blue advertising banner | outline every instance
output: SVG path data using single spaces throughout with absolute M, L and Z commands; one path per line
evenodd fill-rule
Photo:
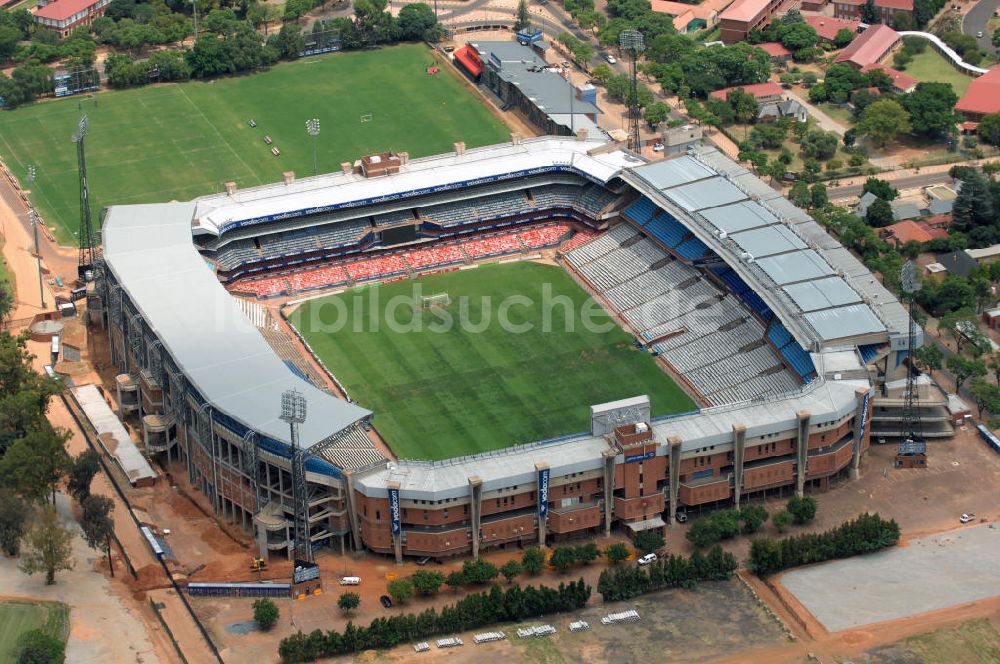
M 870 397 L 870 393 L 865 395 L 863 401 L 860 427 L 859 440 L 863 440 L 865 433 L 867 423 Z
M 547 516 L 550 471 L 546 468 L 538 471 L 538 514 L 541 516 Z
M 647 460 L 653 459 L 655 456 L 655 450 L 644 453 L 635 455 L 625 456 L 625 463 L 634 463 L 641 462 Z
M 391 530 L 392 534 L 397 535 L 401 532 L 400 506 L 399 491 L 400 490 L 393 488 L 388 489 Z

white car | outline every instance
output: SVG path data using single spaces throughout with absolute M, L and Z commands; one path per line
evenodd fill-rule
M 960 523 L 965 524 L 971 522 L 975 518 L 974 514 L 963 513 L 960 518 Z
M 649 553 L 639 558 L 637 562 L 641 566 L 649 565 L 657 560 L 657 555 L 654 553 Z
M 664 145 L 661 143 L 655 143 L 652 148 L 653 152 L 660 152 L 664 151 Z
M 608 63 L 613 65 L 617 63 L 616 59 L 613 55 L 609 54 L 608 53 L 605 57 L 605 58 Z
M 978 31 L 976 36 L 978 37 L 976 38 L 981 38 L 983 37 L 983 33 L 982 31 Z

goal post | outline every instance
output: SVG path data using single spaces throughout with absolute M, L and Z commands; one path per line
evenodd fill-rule
M 450 295 L 446 292 L 421 297 L 421 306 L 424 311 L 435 307 L 447 307 L 451 302 Z
M 369 113 L 365 114 L 360 115 L 360 123 L 364 123 L 372 121 L 373 117 L 373 114 Z

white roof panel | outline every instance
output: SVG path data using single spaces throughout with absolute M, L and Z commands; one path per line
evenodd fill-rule
M 802 251 L 759 259 L 757 263 L 776 284 L 781 285 L 814 279 L 834 273 L 831 267 L 815 252 L 811 250 Z
M 729 236 L 745 251 L 751 255 L 758 258 L 766 256 L 804 249 L 808 246 L 789 229 L 782 225 L 777 225 L 733 234 Z
M 721 177 L 717 177 L 699 181 L 665 190 L 662 192 L 666 197 L 688 212 L 694 212 L 707 208 L 725 205 L 747 199 L 747 195 L 729 181 Z
M 805 282 L 786 286 L 783 289 L 801 309 L 805 312 L 842 306 L 848 304 L 860 302 L 862 297 L 842 279 L 834 277 L 809 282 Z
M 701 215 L 718 229 L 729 233 L 733 233 L 759 227 L 772 225 L 780 223 L 779 219 L 762 206 L 749 201 L 745 201 L 734 204 L 702 210 Z

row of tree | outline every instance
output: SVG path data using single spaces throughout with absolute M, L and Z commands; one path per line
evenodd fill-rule
M 866 513 L 831 530 L 821 533 L 808 533 L 781 539 L 761 537 L 752 541 L 748 567 L 760 576 L 768 576 L 784 569 L 833 559 L 844 558 L 876 551 L 897 544 L 900 534 L 899 525 L 893 520 L 884 520 L 877 514 Z
M 443 607 L 440 611 L 430 608 L 418 614 L 395 615 L 387 618 L 376 618 L 366 627 L 355 626 L 349 621 L 343 632 L 316 630 L 309 635 L 299 632 L 281 640 L 278 650 L 283 662 L 289 663 L 313 661 L 320 658 L 338 656 L 363 650 L 390 648 L 400 643 L 471 630 L 503 622 L 513 622 L 559 612 L 574 611 L 585 607 L 593 589 L 581 579 L 577 581 L 561 584 L 556 588 L 513 585 L 504 591 L 495 583 L 488 592 L 471 594 L 451 605 Z
M 732 553 L 724 552 L 718 544 L 710 550 L 707 556 L 697 550 L 687 558 L 674 554 L 656 561 L 644 567 L 634 566 L 620 566 L 601 572 L 597 589 L 605 602 L 627 600 L 642 594 L 670 588 L 692 588 L 700 582 L 714 580 L 724 580 L 729 578 L 739 565 Z

